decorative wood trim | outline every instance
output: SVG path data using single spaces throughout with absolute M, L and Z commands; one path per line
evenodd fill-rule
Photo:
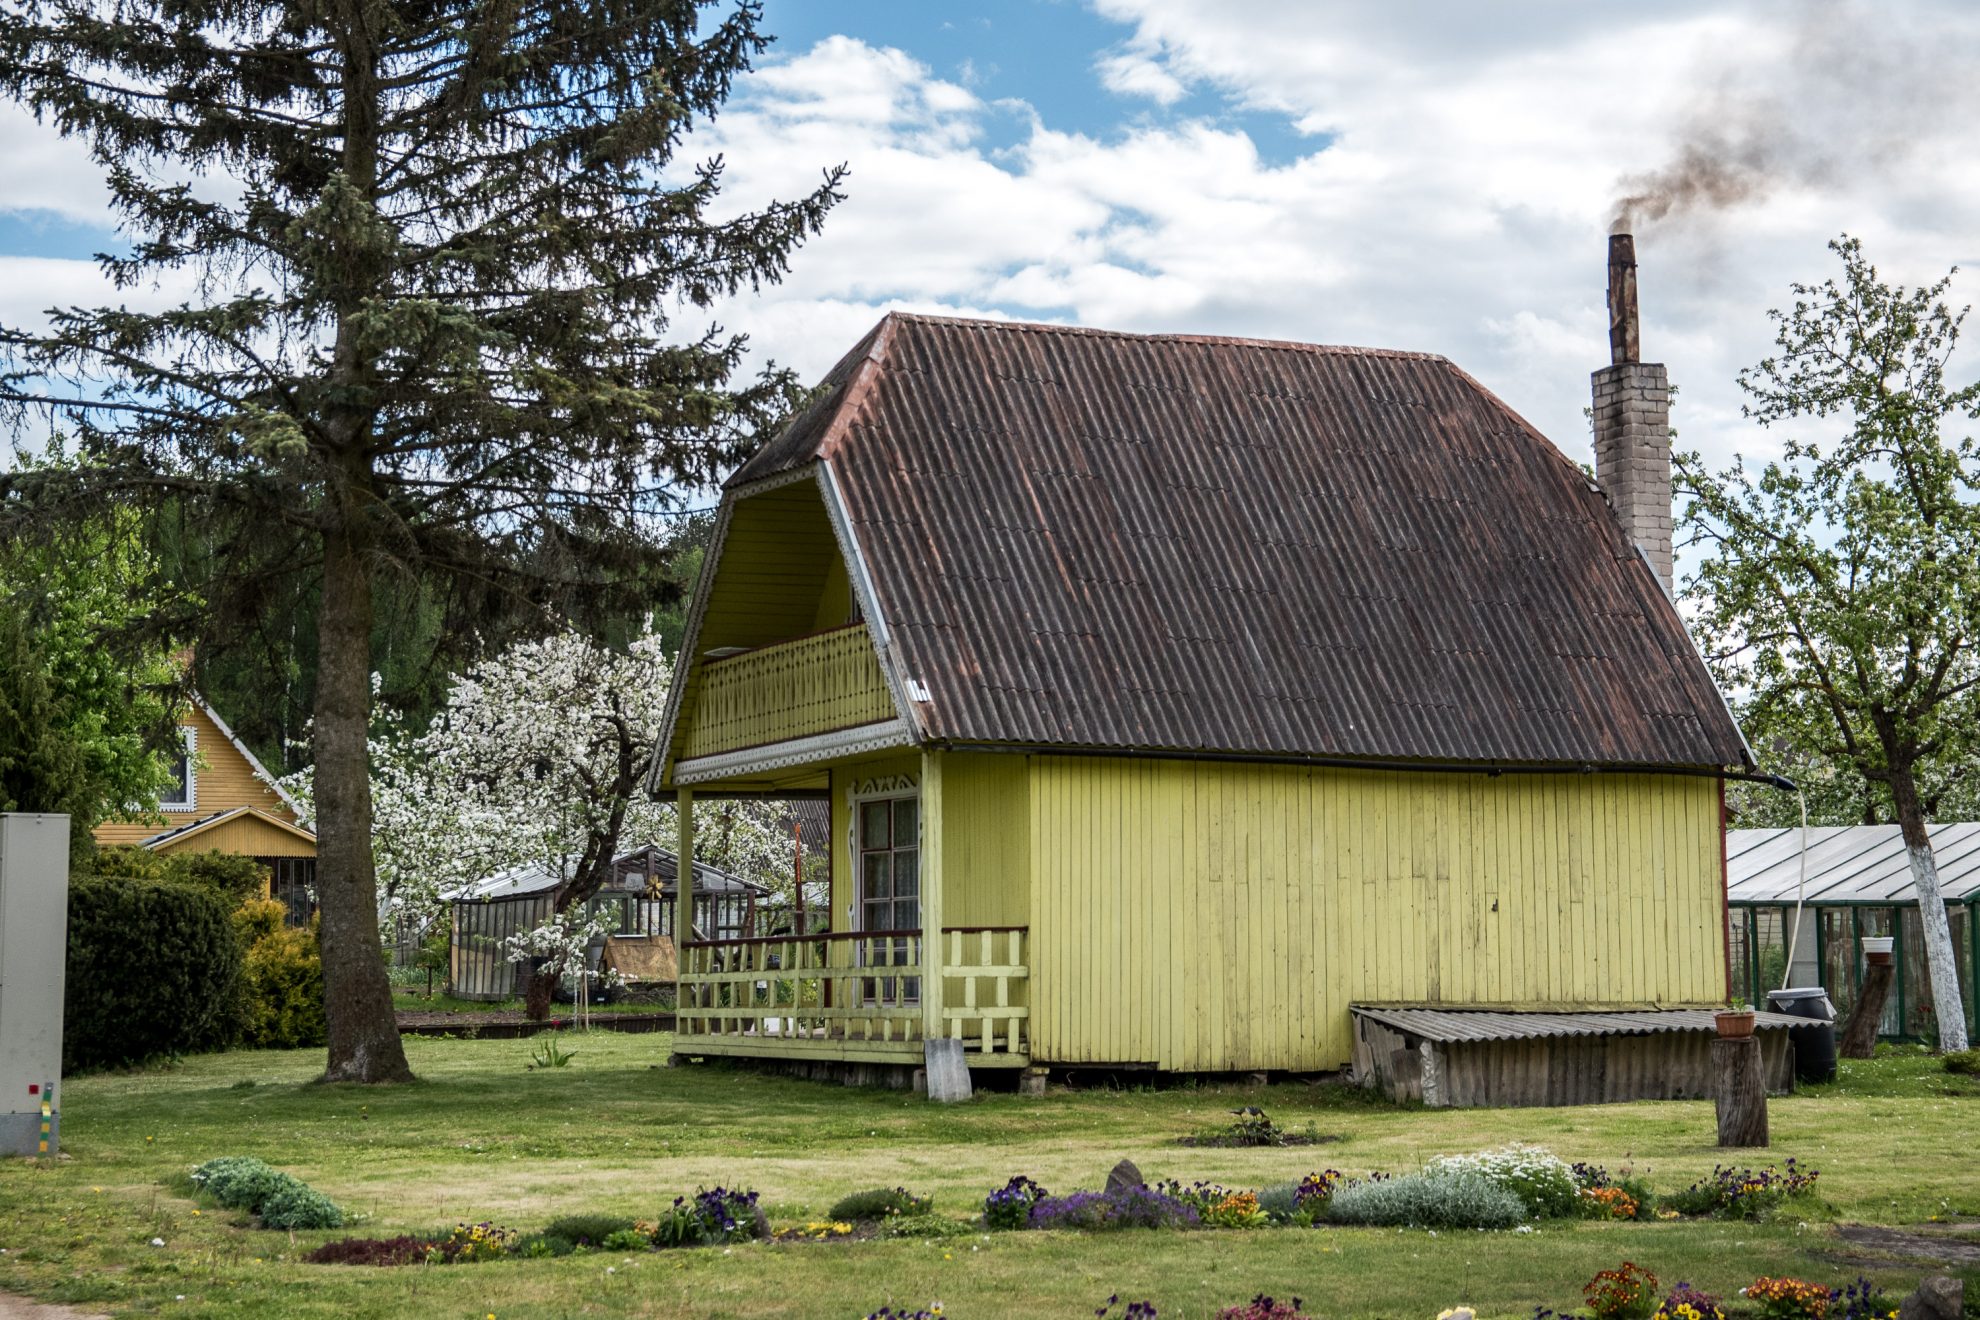
M 673 766 L 672 781 L 680 785 L 691 785 L 913 744 L 910 731 L 900 720 L 896 719 L 683 761 Z

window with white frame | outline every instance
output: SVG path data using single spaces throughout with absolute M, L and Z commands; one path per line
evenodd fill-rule
M 178 731 L 182 735 L 180 748 L 172 756 L 172 777 L 160 794 L 160 810 L 173 812 L 189 812 L 196 809 L 196 787 L 194 771 L 196 752 L 196 731 L 190 727 L 183 727 Z

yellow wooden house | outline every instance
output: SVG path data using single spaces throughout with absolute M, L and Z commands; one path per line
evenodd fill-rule
M 1722 1004 L 1727 988 L 1721 780 L 1751 758 L 1655 571 L 1583 470 L 1464 372 L 1432 355 L 891 314 L 834 368 L 808 409 L 727 482 L 650 787 L 679 797 L 686 856 L 696 795 L 816 795 L 830 802 L 831 931 L 811 939 L 695 940 L 682 930 L 678 1053 L 914 1066 L 931 1036 L 961 1038 L 968 1065 L 1322 1071 L 1349 1063 L 1352 1004 L 1518 1009 L 1647 1009 Z
M 92 834 L 99 846 L 134 845 L 162 853 L 216 851 L 253 857 L 269 868 L 271 895 L 286 902 L 292 924 L 304 924 L 314 908 L 316 837 L 303 821 L 298 806 L 202 696 L 194 694 L 178 727 L 182 745 L 175 750 L 173 783 L 160 798 L 159 817 L 117 820 L 97 825 Z

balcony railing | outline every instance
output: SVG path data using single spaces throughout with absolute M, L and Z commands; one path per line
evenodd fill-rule
M 788 1057 L 919 1059 L 926 1013 L 920 1000 L 922 979 L 929 972 L 919 929 L 688 942 L 681 965 L 676 1048 L 681 1051 Z M 944 929 L 937 969 L 943 984 L 941 1019 L 948 1035 L 961 1040 L 976 1064 L 1027 1062 L 1026 927 L 960 927 Z
M 703 662 L 683 755 L 690 759 L 890 720 L 897 714 L 866 626 L 856 624 Z

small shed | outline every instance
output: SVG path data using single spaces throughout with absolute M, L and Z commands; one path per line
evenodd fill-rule
M 1734 986 L 1750 1003 L 1764 1003 L 1766 992 L 1783 984 L 1824 987 L 1840 1014 L 1846 1014 L 1864 977 L 1863 938 L 1892 937 L 1896 974 L 1879 1033 L 1886 1038 L 1935 1038 L 1930 982 L 1923 952 L 1923 935 L 1908 855 L 1898 825 L 1810 828 L 1804 884 L 1800 828 L 1730 830 L 1726 837 L 1730 948 Z M 1980 823 L 1966 822 L 1931 826 L 1933 849 L 1952 933 L 1959 981 L 1970 1030 L 1980 1032 L 1975 969 L 1980 966 Z
M 505 950 L 510 937 L 541 925 L 551 914 L 552 894 L 563 878 L 544 867 L 528 866 L 501 872 L 451 895 L 452 934 L 449 992 L 465 1000 L 500 1001 L 521 994 L 524 965 L 510 961 Z M 647 844 L 615 858 L 613 879 L 586 903 L 591 915 L 604 914 L 609 926 L 602 954 L 634 979 L 672 979 L 675 967 L 671 937 L 678 870 L 675 854 Z M 754 933 L 756 908 L 769 889 L 705 864 L 694 864 L 695 930 L 709 938 L 745 938 Z
M 1354 1076 L 1363 1084 L 1380 1088 L 1396 1101 L 1419 1100 L 1431 1107 L 1538 1107 L 1664 1099 L 1703 1099 L 1712 1096 L 1711 1044 L 1717 1035 L 1713 1011 L 1700 1009 L 1620 1012 L 1510 1012 L 1357 1005 L 1352 1008 Z M 1764 1079 L 1770 1093 L 1785 1094 L 1793 1088 L 1793 1059 L 1788 1029 L 1802 1020 L 1763 1011 L 1755 1016 Z

